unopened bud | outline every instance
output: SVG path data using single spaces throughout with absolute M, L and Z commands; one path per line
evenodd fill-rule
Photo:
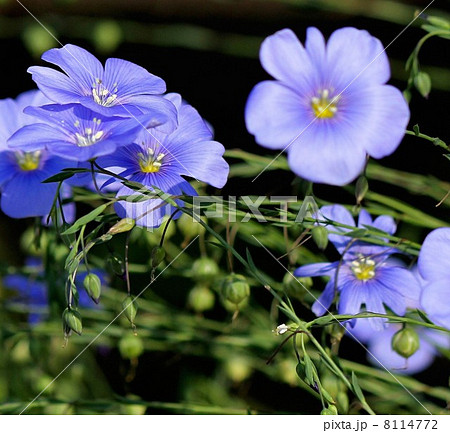
M 328 243 L 328 233 L 327 229 L 323 226 L 315 226 L 312 230 L 311 234 L 314 241 L 318 247 L 319 249 L 323 250 L 327 247 Z
M 192 275 L 194 279 L 205 282 L 209 281 L 215 277 L 219 273 L 219 269 L 217 263 L 213 260 L 207 257 L 203 257 L 198 259 L 193 263 L 192 270 Z
M 338 412 L 336 406 L 332 405 L 328 405 L 328 407 L 323 409 L 320 414 L 321 415 L 338 415 Z
M 80 313 L 76 310 L 68 307 L 64 311 L 62 316 L 63 320 L 63 328 L 66 335 L 70 335 L 70 330 L 81 336 L 82 330 L 82 319 Z
M 188 296 L 188 305 L 196 312 L 200 313 L 204 311 L 209 310 L 214 307 L 215 302 L 215 298 L 214 294 L 208 287 L 202 286 L 195 286 L 190 292 Z
M 427 19 L 428 22 L 434 26 L 439 27 L 442 29 L 449 30 L 450 28 L 450 21 L 446 20 L 445 18 L 434 16 L 428 16 Z
M 165 257 L 165 250 L 160 246 L 156 246 L 152 249 L 151 254 L 150 261 L 150 265 L 152 268 L 156 268 L 163 261 Z
M 131 295 L 129 295 L 123 300 L 122 304 L 122 308 L 123 312 L 132 325 L 134 325 L 134 320 L 136 316 L 138 308 L 135 298 Z
M 135 225 L 135 220 L 131 218 L 124 218 L 120 220 L 109 229 L 107 233 L 113 235 L 124 232 L 127 232 L 131 230 Z
M 250 293 L 250 288 L 248 283 L 246 279 L 243 275 L 235 274 L 231 274 L 224 279 L 222 286 L 222 294 L 225 299 L 233 304 L 237 305 L 249 297 Z
M 85 288 L 86 291 L 93 301 L 98 304 L 101 292 L 101 281 L 99 277 L 95 274 L 93 273 L 88 273 L 84 279 L 83 284 Z
M 431 80 L 430 75 L 422 71 L 420 71 L 414 78 L 414 84 L 416 88 L 419 92 L 424 98 L 428 98 L 428 96 L 431 90 Z
M 137 358 L 142 354 L 144 350 L 144 346 L 142 340 L 139 336 L 128 333 L 120 339 L 118 345 L 121 356 L 126 359 L 133 359 Z
M 125 265 L 123 260 L 120 256 L 115 254 L 111 254 L 111 255 L 107 257 L 106 262 L 108 267 L 111 271 L 113 273 L 118 276 L 123 276 L 125 272 Z
M 392 349 L 401 356 L 405 358 L 409 358 L 411 356 L 419 349 L 420 345 L 420 341 L 417 332 L 410 328 L 406 327 L 397 332 L 392 339 Z
M 355 196 L 357 205 L 360 205 L 366 194 L 369 188 L 368 179 L 364 176 L 360 176 L 357 181 L 355 187 Z

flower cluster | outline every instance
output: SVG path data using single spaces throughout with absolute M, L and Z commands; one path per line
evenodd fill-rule
M 56 193 L 56 184 L 41 184 L 44 180 L 66 168 L 84 167 L 98 158 L 100 163 L 125 177 L 142 183 L 150 189 L 154 186 L 171 195 L 196 194 L 195 190 L 180 175 L 186 175 L 221 188 L 227 181 L 228 165 L 223 159 L 224 147 L 213 140 L 211 131 L 195 109 L 184 103 L 179 95 L 164 95 L 166 88 L 164 81 L 136 64 L 121 59 L 109 58 L 103 66 L 92 54 L 75 45 L 67 45 L 59 49 L 51 49 L 42 56 L 43 60 L 58 66 L 63 72 L 47 67 L 36 66 L 28 69 L 40 90 L 22 95 L 16 101 L 8 100 L 0 101 L 1 120 L 0 125 L 0 151 L 5 154 L 0 163 L 0 185 L 2 189 L 1 207 L 4 212 L 13 217 L 43 216 L 49 212 Z M 165 203 L 149 199 L 136 203 L 132 197 L 115 207 L 119 215 L 136 219 L 140 225 L 152 227 L 160 224 Z M 114 185 L 119 196 L 132 196 L 134 192 L 112 179 L 107 180 L 108 186 Z M 23 207 L 24 200 L 33 204 Z M 32 199 L 37 196 L 42 197 L 39 201 Z

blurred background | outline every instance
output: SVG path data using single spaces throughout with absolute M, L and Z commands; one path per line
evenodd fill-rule
M 282 28 L 290 28 L 304 41 L 306 27 L 316 26 L 327 36 L 340 27 L 351 26 L 367 30 L 387 47 L 430 1 L 355 0 L 169 0 L 0 0 L 0 98 L 16 97 L 20 93 L 35 87 L 26 71 L 29 66 L 41 64 L 40 55 L 48 49 L 69 43 L 84 47 L 103 61 L 109 57 L 118 57 L 139 64 L 166 81 L 168 91 L 180 93 L 215 129 L 215 138 L 229 150 L 237 148 L 260 155 L 271 153 L 257 146 L 245 129 L 244 109 L 247 96 L 255 84 L 268 77 L 258 61 L 259 47 L 264 38 Z M 252 288 L 250 307 L 244 309 L 236 321 L 231 321 L 232 313 L 221 305 L 210 281 L 196 279 L 191 270 L 200 251 L 196 245 L 187 257 L 142 298 L 137 338 L 123 318 L 114 323 L 39 399 L 29 413 L 253 413 L 320 413 L 320 401 L 310 398 L 310 389 L 299 385 L 295 372 L 295 357 L 291 349 L 283 350 L 269 367 L 265 362 L 281 341 L 269 333 L 277 325 L 272 298 L 259 287 Z M 57 307 L 50 306 L 50 320 L 30 325 L 27 314 L 3 306 L 0 310 L 0 413 L 16 412 L 39 393 L 113 318 L 124 295 L 123 281 L 110 276 L 111 289 L 105 290 L 101 306 L 86 313 L 86 330 L 82 337 L 73 336 L 64 350 Z M 430 73 L 433 89 L 427 100 L 414 91 L 412 96 L 410 129 L 418 122 L 423 133 L 448 141 L 448 122 L 450 99 L 449 41 L 432 38 L 419 54 L 423 70 Z M 380 162 L 385 166 L 432 176 L 448 182 L 448 160 L 431 144 L 407 136 L 396 153 Z M 31 221 L 14 221 L 0 214 L 0 260 L 3 275 L 21 266 L 29 253 L 33 227 Z M 221 194 L 239 196 L 252 194 L 285 195 L 296 194 L 292 173 L 267 171 L 253 184 L 250 178 L 232 177 Z M 424 33 L 420 17 L 390 45 L 387 51 L 392 70 L 392 84 L 403 90 L 408 77 L 404 63 Z M 433 217 L 448 221 L 448 207 L 435 208 L 436 200 L 375 181 L 377 191 L 399 197 Z M 136 273 L 133 277 L 134 287 L 143 287 L 148 281 L 148 251 L 159 235 L 135 236 L 136 248 L 129 254 Z M 417 378 L 431 385 L 443 384 L 448 365 L 439 359 L 432 367 Z M 326 200 L 352 203 L 353 198 L 343 189 L 319 186 L 314 192 Z M 257 257 L 259 266 L 281 281 L 285 272 L 262 251 Z M 410 226 L 404 224 L 399 235 L 420 242 L 432 226 Z M 188 242 L 196 228 L 178 226 L 170 237 L 173 247 Z M 425 13 L 448 18 L 449 0 L 436 0 Z M 346 341 L 341 349 L 364 364 L 363 348 Z M 226 272 L 224 255 L 213 248 L 208 252 L 219 265 L 217 276 Z M 0 299 L 10 299 L 13 293 L 3 287 L 0 291 Z M 401 414 L 403 401 L 400 394 L 397 410 Z M 193 297 L 210 307 L 196 306 Z M 389 410 L 380 400 L 379 409 Z M 262 230 L 251 225 L 245 230 Z

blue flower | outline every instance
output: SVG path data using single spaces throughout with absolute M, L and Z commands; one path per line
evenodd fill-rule
M 390 76 L 389 63 L 380 41 L 367 32 L 353 28 L 342 28 L 333 33 L 327 43 L 318 29 L 308 27 L 305 48 L 290 29 L 284 29 L 267 38 L 261 46 L 260 59 L 263 67 L 276 80 L 260 82 L 252 91 L 246 105 L 245 118 L 248 131 L 254 135 L 257 143 L 270 149 L 287 149 L 289 165 L 296 174 L 310 181 L 335 185 L 344 185 L 355 179 L 364 167 L 367 154 L 378 159 L 394 152 L 404 135 L 409 118 L 409 110 L 400 90 L 385 84 Z
M 437 228 L 427 235 L 423 243 L 419 256 L 418 263 L 418 267 L 420 274 L 424 281 L 420 299 L 420 303 L 422 308 L 432 321 L 436 324 L 450 329 L 450 232 L 450 228 Z
M 141 115 L 135 118 L 125 119 L 117 117 L 106 117 L 78 104 L 71 104 L 65 105 L 51 104 L 40 107 L 27 107 L 24 112 L 37 118 L 46 123 L 36 123 L 25 126 L 15 133 L 8 141 L 11 148 L 16 148 L 28 152 L 46 150 L 51 154 L 73 161 L 87 161 L 96 157 L 114 152 L 118 146 L 122 146 L 131 143 L 145 126 L 153 125 L 152 120 L 149 115 Z
M 191 186 L 182 176 L 186 175 L 205 182 L 220 189 L 226 183 L 229 170 L 229 166 L 223 158 L 224 148 L 220 143 L 212 140 L 212 132 L 195 109 L 182 101 L 179 94 L 170 94 L 166 96 L 177 107 L 179 123 L 177 129 L 170 134 L 155 131 L 150 134 L 146 131 L 142 131 L 136 142 L 128 146 L 119 148 L 115 153 L 98 159 L 98 164 L 105 168 L 112 168 L 122 176 L 132 181 L 138 182 L 150 189 L 154 186 L 171 195 L 196 195 L 196 191 Z M 150 199 L 138 202 L 132 202 L 133 197 L 142 197 L 142 195 L 125 186 L 121 186 L 116 196 L 130 196 L 129 200 L 117 202 L 115 206 L 116 212 L 121 218 L 126 217 L 135 219 L 137 225 L 149 227 L 156 227 L 160 225 L 164 216 L 172 213 L 174 209 L 170 206 L 166 206 L 164 201 L 159 199 Z M 182 205 L 182 201 L 178 201 L 178 205 Z
M 70 161 L 52 155 L 44 149 L 33 149 L 29 151 L 25 149 L 15 150 L 8 148 L 7 141 L 13 133 L 25 125 L 37 121 L 33 117 L 22 114 L 23 109 L 30 105 L 41 104 L 49 102 L 39 90 L 22 93 L 16 100 L 6 99 L 0 101 L 0 170 L 1 208 L 4 213 L 13 218 L 19 218 L 43 216 L 49 213 L 57 190 L 57 183 L 42 184 L 42 181 L 73 165 Z M 33 136 L 23 141 L 33 147 Z
M 353 239 L 344 233 L 351 229 L 330 227 L 329 231 L 341 233 L 329 233 L 329 239 L 341 255 L 341 260 L 331 263 L 318 263 L 301 266 L 295 271 L 294 276 L 302 277 L 328 276 L 329 280 L 324 291 L 319 298 L 313 305 L 312 310 L 317 316 L 325 314 L 335 298 L 339 293 L 338 308 L 339 314 L 348 314 L 353 315 L 359 313 L 364 305 L 369 312 L 385 314 L 385 305 L 398 315 L 405 315 L 408 298 L 417 298 L 420 290 L 419 284 L 411 271 L 389 260 L 390 255 L 398 252 L 390 247 L 374 245 L 363 241 Z M 370 226 L 383 231 L 391 235 L 396 231 L 396 224 L 390 216 L 379 216 L 373 222 L 370 216 L 365 210 L 361 210 L 358 221 L 358 227 L 364 228 Z M 355 226 L 354 220 L 349 211 L 339 205 L 323 206 L 320 211 L 325 220 L 331 220 L 349 226 Z M 368 319 L 375 328 L 381 328 L 384 320 L 376 318 Z
M 354 327 L 350 330 L 351 336 L 366 344 L 368 349 L 368 360 L 374 365 L 379 368 L 385 368 L 399 374 L 414 374 L 424 370 L 432 364 L 435 358 L 439 353 L 436 346 L 446 349 L 450 347 L 449 335 L 443 332 L 418 326 L 414 328 L 419 338 L 419 348 L 413 355 L 406 359 L 394 351 L 391 343 L 393 335 L 403 327 L 399 324 L 389 323 L 386 328 L 376 332 L 369 323 L 368 319 L 356 319 Z
M 157 118 L 175 119 L 176 111 L 172 104 L 161 96 L 166 90 L 165 82 L 160 78 L 150 73 L 145 69 L 133 63 L 121 59 L 113 58 L 107 59 L 105 67 L 89 52 L 77 46 L 68 44 L 61 48 L 49 50 L 43 54 L 42 59 L 61 68 L 64 73 L 47 67 L 34 66 L 28 69 L 37 85 L 48 98 L 57 103 L 62 104 L 78 103 L 104 116 L 117 116 L 130 117 L 145 113 L 151 113 Z

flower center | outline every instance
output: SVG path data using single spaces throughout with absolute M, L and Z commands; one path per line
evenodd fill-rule
M 113 87 L 111 90 L 106 88 L 102 82 L 102 80 L 97 77 L 92 86 L 92 95 L 95 102 L 100 105 L 107 107 L 114 105 L 117 97 L 118 90 L 117 83 L 113 83 Z
M 104 134 L 104 131 L 98 130 L 101 123 L 101 119 L 94 118 L 92 127 L 87 127 L 83 130 L 79 129 L 80 132 L 75 132 L 76 143 L 78 147 L 85 147 L 90 146 L 101 140 Z M 75 127 L 79 128 L 81 123 L 77 120 L 74 124 Z
M 337 104 L 339 99 L 339 95 L 331 99 L 330 99 L 329 95 L 330 93 L 328 89 L 324 89 L 319 91 L 317 96 L 312 97 L 311 102 L 311 106 L 313 110 L 314 114 L 317 118 L 330 118 L 334 117 L 337 111 Z
M 366 281 L 373 278 L 375 275 L 375 265 L 376 265 L 375 261 L 367 257 L 361 256 L 358 259 L 351 262 L 351 269 L 356 278 L 363 281 Z
M 41 151 L 37 151 L 33 152 L 15 152 L 15 156 L 18 164 L 20 168 L 24 171 L 32 171 L 38 169 L 41 155 Z
M 166 154 L 160 153 L 156 156 L 154 150 L 150 148 L 146 148 L 141 154 L 141 152 L 137 154 L 138 158 L 139 165 L 142 172 L 147 173 L 154 173 L 159 171 L 162 165 L 162 161 L 165 155 Z

